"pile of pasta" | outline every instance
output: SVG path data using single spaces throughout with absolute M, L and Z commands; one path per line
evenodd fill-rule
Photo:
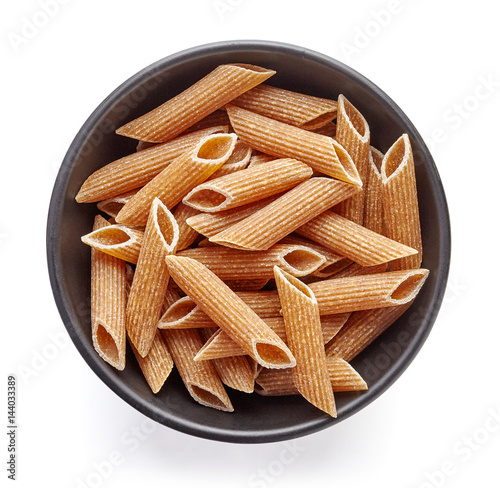
M 269 396 L 298 394 L 330 416 L 337 416 L 334 393 L 368 389 L 368 385 L 349 363 L 409 308 L 430 272 L 421 268 L 422 248 L 414 165 L 410 140 L 404 133 L 385 154 L 370 145 L 370 128 L 360 111 L 342 95 L 333 101 L 286 90 L 263 83 L 276 72 L 248 64 L 222 64 L 186 90 L 155 109 L 117 129 L 116 133 L 139 141 L 136 152 L 101 167 L 86 179 L 75 199 L 82 203 L 97 202 L 98 209 L 109 217 L 96 216 L 93 229 L 81 239 L 91 247 L 91 320 L 93 344 L 98 354 L 113 367 L 124 370 L 127 339 L 150 388 L 157 394 L 175 366 L 191 396 L 201 404 L 225 411 L 234 411 L 225 387 Z

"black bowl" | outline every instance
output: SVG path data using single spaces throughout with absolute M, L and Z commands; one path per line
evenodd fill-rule
M 230 41 L 199 46 L 164 58 L 130 78 L 107 97 L 83 125 L 69 149 L 56 179 L 49 210 L 47 232 L 48 267 L 55 300 L 64 323 L 75 345 L 94 372 L 121 398 L 150 418 L 174 429 L 197 436 L 229 442 L 250 443 L 278 441 L 299 437 L 331 426 L 356 413 L 384 392 L 404 371 L 418 352 L 428 335 L 435 320 L 445 291 L 450 259 L 450 223 L 444 191 L 434 162 L 419 133 L 398 106 L 376 86 L 354 70 L 327 56 L 293 45 L 261 41 Z M 236 412 L 226 413 L 201 406 L 191 399 L 176 372 L 171 375 L 159 393 L 154 396 L 146 383 L 131 351 L 127 350 L 127 367 L 120 373 L 99 358 L 92 345 L 90 319 L 90 250 L 79 239 L 91 229 L 97 206 L 76 203 L 74 197 L 85 178 L 102 165 L 134 151 L 136 142 L 114 134 L 115 129 L 177 94 L 219 65 L 230 62 L 250 63 L 277 70 L 269 83 L 283 88 L 334 99 L 342 92 L 364 114 L 372 130 L 372 145 L 385 152 L 403 132 L 409 135 L 414 152 L 423 240 L 423 266 L 431 271 L 430 275 L 412 307 L 392 326 L 351 363 L 367 381 L 369 388 L 366 392 L 337 394 L 338 419 L 332 419 L 297 396 L 272 398 L 229 391 Z

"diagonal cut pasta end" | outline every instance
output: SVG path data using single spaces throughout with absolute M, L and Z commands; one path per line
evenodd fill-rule
M 337 178 L 348 183 L 350 183 L 362 189 L 363 184 L 361 178 L 357 169 L 351 157 L 345 148 L 334 139 L 331 139 L 331 143 L 334 151 L 339 163 L 339 165 L 343 172 L 343 174 L 337 175 Z
M 259 340 L 253 340 L 252 342 L 254 355 L 259 364 L 267 368 L 278 369 L 290 368 L 296 366 L 296 360 L 290 351 L 286 346 L 284 347 L 275 343 Z
M 187 382 L 186 386 L 191 396 L 199 403 L 204 406 L 207 406 L 219 410 L 227 412 L 233 412 L 234 408 L 231 403 L 227 396 L 223 397 L 216 392 L 208 389 L 203 385 L 193 382 Z
M 95 349 L 102 358 L 111 365 L 120 371 L 125 368 L 125 348 L 118 347 L 117 340 L 108 326 L 103 321 L 96 317 L 93 328 L 94 330 L 93 335 L 93 344 Z
M 393 289 L 390 291 L 388 301 L 396 306 L 411 302 L 416 297 L 426 280 L 429 274 L 429 270 L 421 268 L 416 270 L 400 271 L 393 272 L 401 274 L 401 281 L 395 285 Z

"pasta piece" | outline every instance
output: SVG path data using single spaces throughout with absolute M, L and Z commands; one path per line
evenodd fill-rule
M 230 105 L 226 107 L 233 127 L 235 131 L 241 139 L 252 147 L 267 154 L 283 158 L 287 157 L 299 160 L 309 165 L 312 169 L 332 177 L 360 187 L 362 183 L 353 161 L 345 149 L 332 138 L 286 124 L 234 106 Z
M 293 159 L 279 159 L 272 162 L 224 176 L 197 186 L 183 199 L 183 203 L 191 206 L 203 212 L 216 212 L 242 206 L 285 191 L 297 185 L 312 176 L 312 169 L 305 164 Z
M 295 366 L 295 359 L 281 339 L 262 320 L 254 311 L 250 308 L 214 274 L 199 262 L 187 257 L 167 256 L 166 260 L 171 275 L 181 289 L 220 327 L 224 330 L 254 359 L 264 366 L 274 368 L 283 368 Z
M 224 280 L 226 285 L 234 291 L 256 291 L 260 290 L 270 281 L 266 278 L 263 279 L 245 280 L 246 279 Z
M 200 80 L 179 94 L 153 110 L 117 129 L 116 134 L 151 142 L 164 142 L 171 139 L 243 93 L 261 83 L 271 76 L 276 72 L 261 67 L 247 64 L 228 64 L 219 66 Z
M 414 164 L 412 150 L 408 135 L 404 133 L 387 152 L 382 163 L 381 171 L 382 177 L 385 234 L 390 238 L 416 249 L 418 253 L 390 264 L 390 270 L 419 268 L 422 260 L 422 244 Z
M 179 252 L 178 255 L 192 258 L 202 263 L 222 280 L 236 280 L 240 278 L 248 280 L 270 279 L 274 277 L 273 268 L 276 264 L 295 276 L 304 276 L 314 271 L 325 262 L 325 257 L 311 248 L 305 246 L 290 244 L 277 244 L 264 251 L 249 252 L 241 250 L 219 247 L 210 247 L 190 249 Z
M 91 249 L 91 321 L 93 346 L 97 353 L 107 362 L 118 370 L 123 370 L 125 366 L 126 332 L 125 325 L 125 313 L 127 289 L 125 262 L 115 257 L 111 256 L 96 249 Z M 95 232 L 109 227 L 108 222 L 99 215 L 95 217 L 93 228 Z
M 341 94 L 338 99 L 338 112 L 336 132 L 336 140 L 342 145 L 352 158 L 364 187 L 366 187 L 368 171 L 368 163 L 370 143 L 370 132 L 369 127 L 365 119 L 359 111 Z M 345 200 L 339 204 L 335 210 L 337 213 L 356 223 L 363 225 L 365 192 L 363 191 Z
M 321 267 L 309 276 L 315 278 L 324 279 L 329 278 L 336 275 L 352 265 L 352 261 L 344 257 L 343 259 Z
M 208 181 L 227 175 L 234 173 L 241 170 L 245 169 L 249 163 L 252 153 L 252 149 L 242 141 L 238 140 L 232 153 L 226 162 L 214 173 L 209 177 L 207 181 Z
M 200 234 L 190 226 L 186 221 L 191 217 L 197 215 L 199 211 L 189 206 L 185 205 L 181 201 L 177 206 L 173 214 L 179 228 L 179 239 L 176 247 L 176 251 L 180 251 L 192 245 Z
M 383 214 L 382 185 L 381 164 L 384 156 L 381 152 L 370 146 L 367 182 L 365 186 L 365 205 L 363 226 L 379 234 L 384 235 Z
M 340 331 L 326 346 L 326 356 L 339 357 L 349 362 L 368 346 L 402 315 L 410 306 L 412 302 L 393 307 L 383 308 L 354 312 Z
M 157 329 L 150 349 L 146 356 L 142 357 L 132 343 L 130 343 L 131 347 L 142 372 L 147 382 L 151 389 L 155 394 L 160 390 L 173 368 L 174 363 L 171 355 L 160 333 Z
M 252 156 L 249 163 L 248 168 L 262 164 L 264 164 L 268 162 L 273 161 L 277 158 L 276 157 L 261 153 L 259 153 Z
M 115 224 L 95 230 L 81 238 L 82 242 L 92 247 L 105 253 L 136 265 L 144 236 L 143 231 L 123 225 Z
M 327 178 L 311 178 L 298 185 L 270 204 L 241 221 L 211 237 L 210 241 L 230 247 L 254 250 L 266 250 L 281 239 L 323 212 L 328 208 L 359 191 L 355 186 Z
M 382 273 L 387 271 L 388 263 L 383 263 L 378 265 L 368 266 L 363 266 L 356 263 L 352 263 L 341 270 L 332 277 L 336 279 L 363 275 L 370 274 Z
M 118 213 L 125 204 L 129 201 L 131 197 L 137 193 L 137 190 L 133 190 L 127 193 L 111 198 L 102 201 L 97 204 L 97 208 L 101 211 L 107 214 L 111 217 L 115 218 Z
M 149 209 L 154 198 L 159 198 L 168 209 L 172 208 L 193 188 L 205 180 L 219 168 L 220 168 L 229 157 L 234 149 L 236 141 L 236 134 L 214 134 L 201 139 L 194 148 L 178 158 L 139 191 L 122 209 L 116 217 L 117 222 L 133 225 L 146 225 Z
M 384 307 L 392 307 L 411 302 L 417 295 L 424 283 L 429 273 L 427 269 L 405 270 L 342 278 L 326 280 L 309 284 L 318 301 L 321 314 L 325 315 Z
M 297 233 L 326 247 L 338 253 L 363 266 L 368 266 L 380 264 L 416 253 L 416 250 L 372 231 L 349 220 L 331 211 L 327 210 L 320 215 L 306 223 L 296 230 Z
M 142 357 L 147 355 L 154 338 L 168 286 L 169 276 L 165 260 L 166 255 L 174 252 L 179 238 L 179 230 L 176 220 L 166 207 L 161 203 L 159 199 L 155 199 L 151 206 L 143 243 L 132 283 L 127 305 L 127 332 L 130 340 Z
M 324 346 L 322 338 L 321 325 L 318 303 L 313 293 L 309 287 L 296 278 L 275 266 L 274 270 L 277 288 L 282 308 L 288 344 L 297 362 L 296 366 L 292 371 L 294 383 L 302 396 L 315 406 L 333 417 L 337 416 L 334 396 L 329 377 Z
M 165 330 L 161 331 L 181 378 L 192 398 L 202 405 L 228 412 L 235 411 L 213 365 L 209 362 L 194 362 L 193 357 L 203 344 L 198 332 L 192 328 L 191 330 Z
M 173 161 L 194 147 L 200 140 L 209 135 L 228 132 L 228 126 L 217 126 L 180 137 L 168 142 L 121 158 L 102 167 L 93 173 L 86 179 L 75 198 L 77 202 L 93 202 L 116 197 L 130 191 L 141 187 L 147 184 Z
M 212 361 L 217 373 L 223 384 L 239 391 L 247 393 L 252 393 L 254 389 L 254 380 L 255 372 L 253 362 L 251 365 L 248 360 L 248 356 L 240 356 L 236 357 L 231 357 L 216 359 Z M 214 329 L 201 329 L 199 332 L 203 341 L 206 341 L 214 331 Z
M 315 133 L 319 134 L 333 138 L 336 136 L 337 125 L 333 122 L 330 122 L 319 128 L 314 130 Z
M 230 124 L 229 118 L 225 110 L 216 110 L 185 130 L 182 134 L 188 134 L 196 131 L 221 125 L 229 126 Z
M 327 357 L 326 360 L 329 376 L 333 392 L 358 391 L 368 390 L 367 384 L 350 364 L 339 358 Z M 255 391 L 264 396 L 272 396 L 295 395 L 299 394 L 293 380 L 293 373 L 291 369 L 283 370 L 271 370 L 265 369 L 260 372 L 256 379 L 258 385 Z
M 271 86 L 265 84 L 261 84 L 236 98 L 231 103 L 237 106 L 294 126 L 300 127 L 304 129 L 311 130 L 321 127 L 335 118 L 337 114 L 337 101 L 326 99 L 303 94 Z
M 211 237 L 228 228 L 256 212 L 277 199 L 280 195 L 275 195 L 243 206 L 228 210 L 215 213 L 200 213 L 193 217 L 187 218 L 187 224 L 199 233 L 207 237 Z

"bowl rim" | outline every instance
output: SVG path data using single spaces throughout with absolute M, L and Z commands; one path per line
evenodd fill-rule
M 97 376 L 113 391 L 130 405 L 148 417 L 164 425 L 184 433 L 207 439 L 237 443 L 258 443 L 282 441 L 307 435 L 344 420 L 370 404 L 390 387 L 403 373 L 421 349 L 432 328 L 443 300 L 449 271 L 451 252 L 451 228 L 448 207 L 442 183 L 432 156 L 424 141 L 411 121 L 393 100 L 375 84 L 352 68 L 329 56 L 307 48 L 282 42 L 261 40 L 230 40 L 198 45 L 167 56 L 149 65 L 130 77 L 109 94 L 88 117 L 71 143 L 63 160 L 54 184 L 49 206 L 46 233 L 47 262 L 51 287 L 60 316 L 73 342 L 81 355 Z M 62 264 L 58 251 L 57 237 L 59 233 L 65 193 L 71 171 L 81 146 L 96 123 L 109 109 L 114 102 L 119 99 L 140 82 L 157 73 L 170 64 L 196 57 L 217 53 L 222 50 L 241 51 L 257 50 L 297 55 L 323 65 L 331 66 L 367 89 L 403 121 L 411 138 L 417 142 L 426 162 L 427 173 L 435 192 L 437 213 L 439 221 L 439 266 L 436 272 L 436 291 L 432 297 L 428 311 L 430 318 L 418 331 L 411 345 L 407 347 L 401 356 L 384 374 L 383 380 L 350 403 L 333 423 L 331 419 L 303 423 L 287 428 L 271 429 L 249 433 L 209 427 L 169 415 L 131 390 L 124 388 L 123 382 L 111 374 L 107 364 L 95 355 L 78 326 L 65 290 L 62 275 Z

